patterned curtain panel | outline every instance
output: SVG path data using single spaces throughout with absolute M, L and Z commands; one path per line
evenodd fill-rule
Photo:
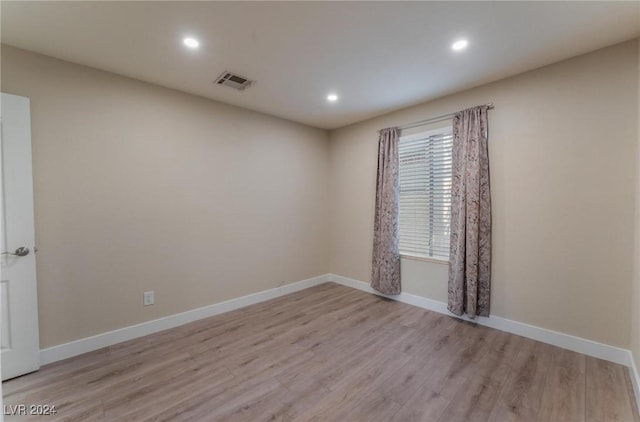
M 392 295 L 399 294 L 401 290 L 400 281 L 400 258 L 398 244 L 399 239 L 398 230 L 399 183 L 398 174 L 399 165 L 398 150 L 398 143 L 399 131 L 396 127 L 380 130 L 379 144 L 374 229 L 372 273 L 371 287 L 384 294 Z
M 457 315 L 466 314 L 473 318 L 477 315 L 488 316 L 490 308 L 491 223 L 490 185 L 489 180 L 487 106 L 479 106 L 456 113 L 453 120 L 452 193 L 451 204 L 450 259 L 448 285 L 448 310 Z

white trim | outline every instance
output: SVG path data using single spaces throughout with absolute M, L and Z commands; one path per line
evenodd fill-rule
M 400 253 L 400 258 L 402 259 L 406 259 L 420 261 L 435 263 L 435 264 L 448 265 L 450 261 L 440 258 L 435 258 L 416 255 L 407 254 L 403 253 Z
M 434 135 L 447 134 L 452 134 L 453 130 L 452 123 L 429 130 L 415 133 L 407 135 L 402 135 L 399 137 L 399 141 L 407 141 L 407 142 L 424 139 Z
M 630 361 L 629 368 L 630 376 L 632 383 L 636 400 L 636 405 L 640 413 L 640 375 L 637 368 L 631 351 L 629 351 L 629 363 Z
M 445 303 L 405 292 L 395 296 L 383 295 L 371 288 L 368 283 L 333 274 L 326 274 L 241 297 L 153 320 L 47 348 L 40 351 L 40 362 L 44 365 L 119 343 L 234 310 L 312 287 L 330 281 L 349 287 L 455 317 L 460 318 L 448 311 Z M 462 319 L 500 330 L 536 340 L 587 355 L 624 365 L 630 368 L 636 396 L 640 398 L 640 378 L 630 352 L 631 351 L 570 335 L 495 316 L 479 317 L 474 320 L 467 318 Z
M 329 275 L 325 274 L 320 276 L 288 284 L 275 288 L 199 308 L 111 331 L 40 350 L 40 363 L 44 365 L 119 343 L 189 323 L 201 319 L 227 312 L 292 293 L 324 283 L 328 281 Z
M 372 289 L 368 283 L 333 274 L 323 275 L 237 298 L 154 320 L 115 330 L 40 350 L 40 362 L 44 365 L 147 335 L 248 306 L 302 290 L 330 281 L 349 287 L 426 309 L 539 341 L 587 355 L 628 366 L 639 412 L 640 410 L 640 375 L 634 361 L 631 351 L 562 333 L 495 316 L 478 318 L 474 320 L 464 317 L 459 317 L 449 312 L 445 303 L 420 296 L 407 293 L 392 296 L 384 295 Z
M 383 295 L 371 288 L 368 283 L 329 273 L 329 280 L 345 286 L 382 296 L 447 315 L 532 339 L 587 355 L 630 367 L 634 364 L 629 350 L 600 343 L 590 340 L 503 318 L 495 316 L 472 319 L 464 317 L 459 317 L 449 312 L 446 303 L 407 293 L 403 293 L 393 296 Z

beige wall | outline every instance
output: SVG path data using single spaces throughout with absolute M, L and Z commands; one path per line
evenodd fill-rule
M 330 269 L 332 273 L 364 281 L 370 279 L 372 230 L 378 129 L 407 123 L 492 101 L 496 108 L 490 112 L 490 158 L 493 208 L 493 266 L 492 314 L 628 349 L 631 326 L 631 310 L 636 142 L 638 127 L 638 42 L 634 40 L 500 81 L 396 112 L 331 132 L 331 217 Z M 404 259 L 402 263 L 404 291 L 446 302 L 446 265 Z
M 640 321 L 636 310 L 640 302 L 640 278 L 632 263 L 640 264 L 638 248 L 633 256 L 635 219 L 640 226 L 640 211 L 634 212 L 634 192 L 640 201 L 638 102 L 639 48 L 636 40 L 330 132 L 322 131 L 107 73 L 4 46 L 2 50 L 2 91 L 31 98 L 41 345 L 46 347 L 244 295 L 328 272 L 369 281 L 378 129 L 414 121 L 491 101 L 497 107 L 490 112 L 490 149 L 494 234 L 492 313 L 499 316 L 627 348 L 630 334 L 637 363 L 640 355 Z M 447 265 L 402 259 L 404 291 L 446 302 Z M 142 291 L 155 290 L 156 306 L 142 307 Z
M 637 121 L 638 125 L 636 151 L 636 181 L 635 204 L 635 219 L 634 242 L 634 253 L 633 260 L 634 264 L 633 273 L 632 311 L 631 349 L 637 368 L 640 368 L 640 84 L 639 82 L 637 96 L 638 112 Z M 640 38 L 638 45 L 639 59 L 638 80 L 640 80 Z
M 328 268 L 328 137 L 327 132 L 28 52 L 2 46 L 2 91 L 31 98 L 38 282 L 41 344 L 42 348 L 210 304 L 326 273 Z M 142 291 L 155 290 L 156 306 L 142 307 Z

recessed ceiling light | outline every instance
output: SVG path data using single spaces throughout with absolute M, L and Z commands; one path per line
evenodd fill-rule
M 327 96 L 327 100 L 330 102 L 336 102 L 338 99 L 338 95 L 333 93 L 332 93 Z
M 192 49 L 194 49 L 198 48 L 200 44 L 198 40 L 194 38 L 190 37 L 187 37 L 183 39 L 183 41 L 184 45 Z
M 451 47 L 454 51 L 460 51 L 465 49 L 468 45 L 468 41 L 466 39 L 462 39 L 453 43 Z

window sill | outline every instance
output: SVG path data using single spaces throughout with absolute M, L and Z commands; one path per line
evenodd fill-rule
M 434 263 L 443 265 L 447 265 L 449 264 L 449 260 L 434 258 L 425 257 L 412 255 L 400 254 L 400 258 L 421 261 Z

